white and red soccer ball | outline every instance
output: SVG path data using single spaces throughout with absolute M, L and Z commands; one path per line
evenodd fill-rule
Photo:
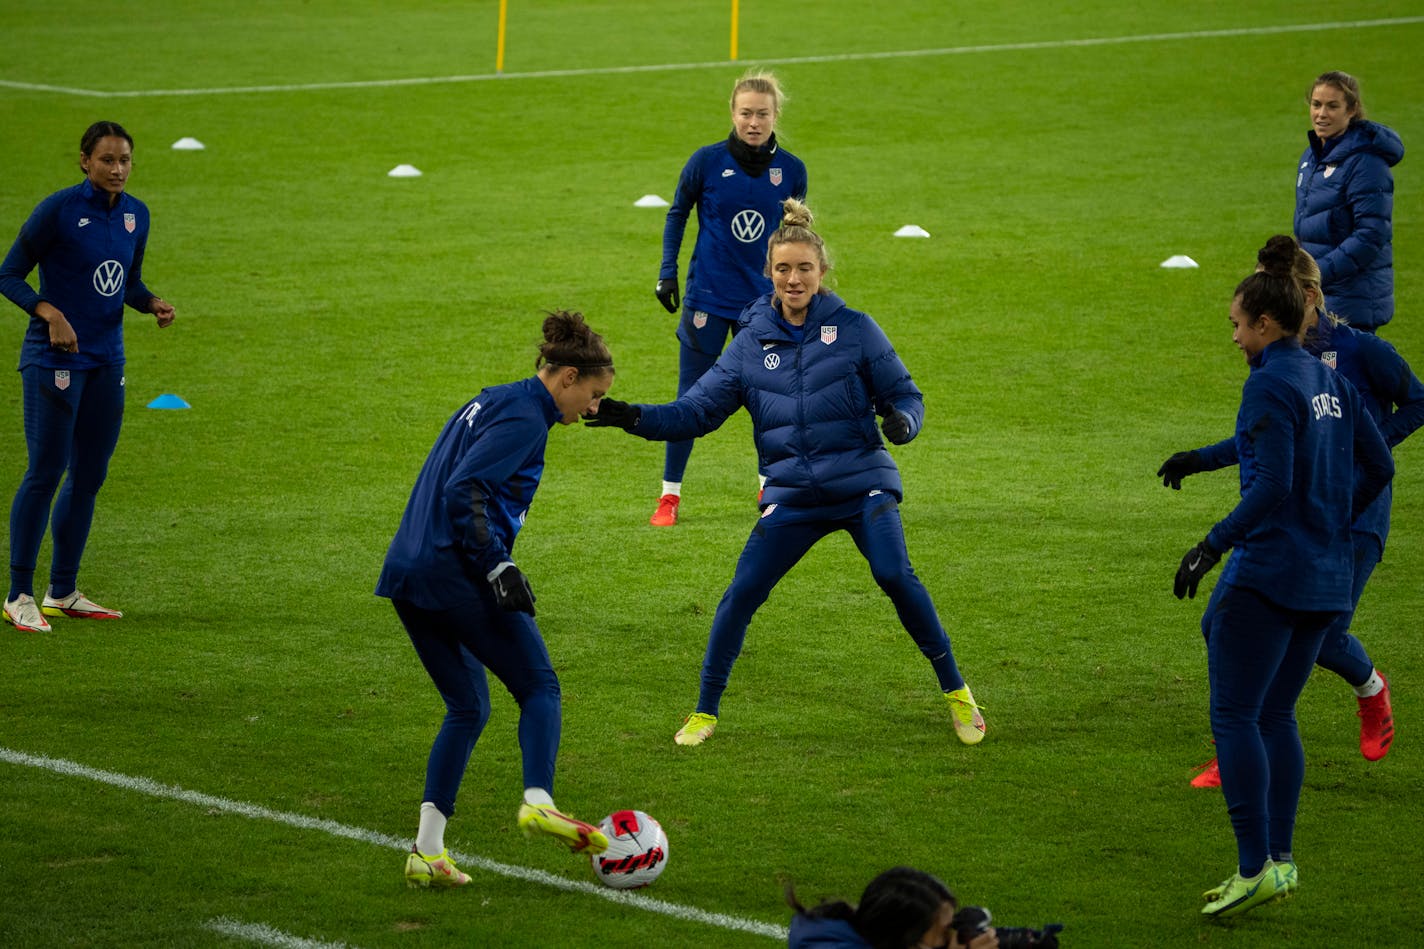
M 606 851 L 590 858 L 594 873 L 604 885 L 617 889 L 633 889 L 650 885 L 665 869 L 668 858 L 668 840 L 660 824 L 644 812 L 635 810 L 620 810 L 609 815 L 600 822 L 600 829 L 608 837 L 609 845 Z

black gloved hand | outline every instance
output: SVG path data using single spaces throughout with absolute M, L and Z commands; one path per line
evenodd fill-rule
M 1213 549 L 1204 540 L 1186 553 L 1182 560 L 1175 577 L 1173 591 L 1177 599 L 1194 598 L 1201 580 L 1220 560 L 1221 554 Z
M 487 578 L 491 585 L 498 605 L 502 610 L 510 612 L 522 612 L 535 616 L 535 597 L 527 579 L 513 562 L 506 561 L 501 563 L 488 574 Z
M 1203 459 L 1197 451 L 1176 452 L 1162 464 L 1157 471 L 1157 476 L 1162 478 L 1164 487 L 1170 487 L 1175 490 L 1180 490 L 1182 479 L 1193 474 L 1199 473 L 1205 470 Z
M 586 413 L 582 416 L 588 426 L 597 427 L 616 426 L 630 432 L 636 427 L 641 419 L 641 411 L 637 406 L 605 397 L 600 400 L 597 414 Z
M 677 278 L 658 279 L 655 288 L 655 294 L 658 300 L 669 313 L 677 314 L 680 306 L 680 298 Z
M 905 444 L 911 439 L 912 429 L 912 424 L 909 416 L 898 409 L 892 409 L 890 413 L 884 417 L 881 427 L 885 436 L 892 444 L 899 445 Z

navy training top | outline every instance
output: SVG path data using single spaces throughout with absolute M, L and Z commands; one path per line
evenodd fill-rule
M 1367 412 L 1378 427 L 1391 450 L 1424 424 L 1424 386 L 1391 344 L 1372 333 L 1364 332 L 1322 317 L 1320 324 L 1304 341 L 1306 351 L 1343 375 L 1355 386 Z M 1374 537 L 1383 549 L 1389 532 L 1392 497 L 1392 482 L 1358 517 L 1352 526 L 1352 531 Z M 1238 460 L 1235 437 L 1198 450 L 1207 471 L 1236 464 Z
M 768 240 L 782 219 L 782 202 L 790 197 L 804 199 L 808 188 L 805 164 L 773 141 L 768 145 L 774 150 L 768 167 L 758 176 L 749 175 L 732 154 L 727 139 L 696 150 L 683 168 L 665 220 L 659 279 L 676 279 L 678 272 L 678 256 L 690 210 L 697 209 L 698 229 L 683 295 L 686 307 L 728 320 L 737 320 L 746 305 L 773 288 L 765 272 Z
M 1273 341 L 1256 357 L 1243 389 L 1235 433 L 1242 499 L 1207 535 L 1206 542 L 1217 551 L 1234 550 L 1219 581 L 1252 588 L 1279 606 L 1307 611 L 1344 611 L 1352 608 L 1353 552 L 1349 525 L 1372 502 L 1394 474 L 1391 453 L 1351 382 L 1306 352 L 1294 338 Z
M 21 351 L 19 369 L 32 365 L 47 369 L 86 369 L 124 363 L 122 325 L 124 304 L 147 314 L 153 294 L 143 283 L 141 273 L 150 223 L 149 210 L 141 201 L 124 191 L 110 208 L 109 193 L 97 189 L 87 180 L 44 198 L 26 221 L 0 267 L 0 292 L 31 316 Z M 34 313 L 42 300 L 60 310 L 76 332 L 78 353 L 57 352 L 50 346 L 49 325 Z M 25 279 L 38 266 L 41 279 L 38 293 Z
M 548 432 L 562 415 L 538 375 L 516 382 L 487 388 L 450 417 L 424 463 L 386 557 L 375 591 L 380 596 L 406 600 L 424 609 L 441 610 L 468 604 L 488 592 L 487 573 L 503 561 L 510 560 L 515 539 L 526 517 L 542 475 Z

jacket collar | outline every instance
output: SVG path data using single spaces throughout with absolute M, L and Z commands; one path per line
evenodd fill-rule
M 525 385 L 536 403 L 540 406 L 543 411 L 547 425 L 550 429 L 560 420 L 562 415 L 550 392 L 539 376 L 535 375 L 524 380 Z
M 1298 352 L 1303 349 L 1298 338 L 1294 337 L 1286 337 L 1274 341 L 1266 346 L 1250 363 L 1253 369 L 1262 367 L 1271 361 L 1293 351 Z
M 80 185 L 80 194 L 86 202 L 106 212 L 115 211 L 122 205 L 127 197 L 127 192 L 122 192 L 111 208 L 108 193 L 94 187 L 87 177 Z
M 793 338 L 782 323 L 779 311 L 774 304 L 774 292 L 763 296 L 752 305 L 753 311 L 749 327 L 759 340 L 777 339 L 789 341 Z M 833 292 L 824 290 L 811 298 L 803 330 L 810 335 L 826 320 L 832 318 L 845 307 L 844 301 Z

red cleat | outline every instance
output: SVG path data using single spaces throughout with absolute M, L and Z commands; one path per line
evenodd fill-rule
M 1381 674 L 1384 685 L 1380 692 L 1370 697 L 1357 699 L 1359 707 L 1357 713 L 1361 720 L 1360 731 L 1360 751 L 1364 758 L 1370 761 L 1378 761 L 1388 754 L 1394 735 L 1389 685 Z
M 649 521 L 650 525 L 662 527 L 677 525 L 680 496 L 671 494 L 665 494 L 659 500 L 657 509 Z
M 1219 788 L 1221 784 L 1221 778 L 1219 768 L 1218 759 L 1214 757 L 1202 767 L 1202 770 L 1190 780 L 1191 787 L 1200 788 Z

